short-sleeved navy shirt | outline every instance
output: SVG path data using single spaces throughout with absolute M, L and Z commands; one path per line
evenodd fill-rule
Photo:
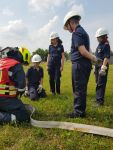
M 90 63 L 90 60 L 89 60 L 80 54 L 79 49 L 78 51 L 79 46 L 80 46 L 84 45 L 87 51 L 88 50 L 89 52 L 90 48 L 90 44 L 89 37 L 86 31 L 79 25 L 78 25 L 76 29 L 72 34 L 72 38 L 71 51 L 71 61 L 74 62 L 79 62 L 84 61 Z
M 33 66 L 29 68 L 26 74 L 26 78 L 28 79 L 28 86 L 33 86 L 37 88 L 40 83 L 40 82 L 44 75 L 43 70 L 43 68 L 39 66 L 39 69 L 38 70 Z
M 52 64 L 57 65 L 61 65 L 62 52 L 63 53 L 64 52 L 64 48 L 62 44 L 58 44 L 57 46 L 50 45 L 49 48 L 49 53 L 50 57 L 49 64 L 51 65 Z
M 110 46 L 108 42 L 104 43 L 99 43 L 96 49 L 95 55 L 97 55 L 95 56 L 101 59 L 104 60 L 104 58 L 108 58 L 109 60 L 110 56 Z

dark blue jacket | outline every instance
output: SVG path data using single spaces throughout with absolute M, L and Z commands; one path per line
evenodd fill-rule
M 78 25 L 76 29 L 72 34 L 72 38 L 71 51 L 71 61 L 74 62 L 82 62 L 91 64 L 90 60 L 89 60 L 80 54 L 79 49 L 78 51 L 79 46 L 82 46 L 83 44 L 88 51 L 90 50 L 90 44 L 89 37 L 86 31 L 79 25 Z
M 56 66 L 61 66 L 61 60 L 63 51 L 64 53 L 64 48 L 62 44 L 58 44 L 57 46 L 50 45 L 49 47 L 49 51 L 50 59 L 48 64 L 49 66 L 53 66 L 58 65 Z
M 43 68 L 39 66 L 39 70 L 38 70 L 33 66 L 29 68 L 26 74 L 26 78 L 28 79 L 28 87 L 35 86 L 33 87 L 38 88 L 38 86 L 40 83 L 40 82 L 44 75 L 43 74 Z
M 96 49 L 95 55 L 97 55 L 95 56 L 101 59 L 104 60 L 104 58 L 108 58 L 109 60 L 110 56 L 110 46 L 108 42 L 104 42 L 106 43 L 99 43 Z

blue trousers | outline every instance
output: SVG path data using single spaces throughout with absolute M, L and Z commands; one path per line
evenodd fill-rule
M 50 67 L 48 71 L 49 77 L 50 88 L 52 93 L 58 92 L 56 93 L 60 94 L 60 79 L 61 75 L 60 66 L 56 67 L 58 66 L 53 66 L 55 67 Z
M 20 99 L 16 98 L 10 98 L 0 97 L 0 124 L 5 123 L 7 123 L 11 121 L 11 114 L 14 114 L 16 117 L 17 122 L 21 123 L 22 122 L 28 122 L 30 121 L 30 117 L 27 111 L 26 110 L 24 105 Z
M 100 72 L 101 67 L 95 67 L 95 72 L 96 86 L 96 99 L 97 103 L 104 104 L 104 100 L 106 85 L 107 81 L 108 69 L 106 71 L 106 75 L 105 76 L 99 75 L 99 70 Z
M 76 62 L 72 63 L 72 83 L 74 98 L 74 113 L 77 115 L 81 116 L 85 115 L 86 105 L 86 100 L 87 90 L 87 86 L 91 70 L 91 65 L 88 64 L 88 65 L 84 63 L 74 63 Z
M 38 100 L 40 98 L 45 98 L 47 96 L 45 90 L 43 88 L 42 91 L 39 93 L 38 94 L 37 88 L 33 86 L 32 86 L 30 87 L 29 88 L 29 96 L 31 100 Z

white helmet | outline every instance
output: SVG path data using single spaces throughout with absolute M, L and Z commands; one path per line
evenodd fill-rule
M 65 26 L 68 20 L 73 17 L 75 16 L 79 18 L 80 20 L 81 18 L 81 14 L 80 16 L 79 12 L 75 11 L 71 11 L 67 13 L 64 18 L 63 26 L 66 31 L 67 29 L 67 27 Z
M 59 37 L 58 33 L 54 32 L 53 31 L 50 35 L 50 40 L 54 39 Z
M 35 54 L 32 58 L 32 62 L 41 62 L 42 60 L 40 56 L 41 55 Z
M 106 29 L 102 27 L 103 28 L 99 28 L 96 32 L 96 33 L 95 37 L 99 37 L 104 35 L 108 35 L 109 34 L 107 30 Z

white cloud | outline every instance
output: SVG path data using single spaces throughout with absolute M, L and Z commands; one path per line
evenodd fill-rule
M 9 46 L 26 46 L 32 51 L 36 50 L 39 47 L 44 48 L 48 48 L 49 41 L 49 37 L 50 33 L 53 29 L 54 28 L 56 28 L 58 21 L 58 16 L 54 16 L 53 18 L 49 20 L 49 22 L 42 27 L 38 29 L 30 30 L 21 19 L 19 20 L 9 21 L 7 26 L 1 26 L 0 29 L 0 40 L 2 45 L 1 45 L 2 47 Z
M 28 34 L 28 30 L 26 25 L 24 24 L 22 20 L 13 20 L 15 21 L 10 21 L 9 20 L 8 25 L 4 26 L 0 26 L 0 37 L 1 45 L 2 47 L 11 46 L 24 45 L 26 42 L 26 45 L 28 41 L 29 43 L 28 39 L 29 40 Z
M 27 29 L 22 20 L 15 20 L 13 21 L 9 21 L 7 26 L 4 26 L 0 27 L 0 32 L 3 36 L 7 35 L 7 37 L 10 36 L 17 36 L 18 37 L 23 35 L 24 33 L 24 36 L 27 32 Z
M 53 18 L 49 20 L 49 22 L 39 29 L 34 31 L 34 33 L 31 33 L 31 35 L 33 43 L 35 43 L 35 47 L 37 48 L 40 47 L 47 48 L 48 46 L 49 36 L 50 32 L 54 29 L 52 28 L 56 28 L 58 21 L 59 17 L 58 16 L 54 16 Z
M 13 12 L 8 8 L 6 8 L 1 11 L 1 12 L 3 15 L 10 16 L 14 16 L 14 12 Z
M 51 18 L 48 23 L 41 28 L 40 28 L 38 32 L 39 32 L 39 35 L 42 35 L 42 33 L 49 33 L 52 28 L 56 25 L 58 20 L 58 16 L 54 16 L 52 20 Z
M 95 37 L 96 30 L 101 27 L 105 27 L 109 32 L 109 37 L 108 35 L 111 47 L 112 51 L 113 49 L 113 43 L 112 41 L 113 37 L 113 33 L 112 26 L 111 26 L 113 23 L 112 14 L 109 14 L 109 17 L 108 15 L 104 16 L 104 19 L 102 15 L 98 16 L 94 16 L 96 17 L 91 19 L 93 20 L 87 20 L 87 22 L 85 21 L 83 26 L 84 26 L 88 33 L 90 37 L 92 51 L 94 52 L 95 51 L 98 44 L 97 39 Z M 107 18 L 107 21 L 105 21 L 105 18 Z
M 59 6 L 65 3 L 66 2 L 70 2 L 70 0 L 29 0 L 29 7 L 30 5 L 32 9 L 36 11 L 44 11 L 49 9 L 53 9 L 51 8 Z

